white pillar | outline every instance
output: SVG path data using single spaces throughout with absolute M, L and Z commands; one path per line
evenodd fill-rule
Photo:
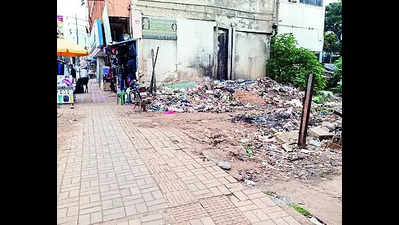
M 103 69 L 105 62 L 104 63 L 104 58 L 102 57 L 97 57 L 97 69 L 96 73 L 99 83 L 100 89 L 103 89 Z

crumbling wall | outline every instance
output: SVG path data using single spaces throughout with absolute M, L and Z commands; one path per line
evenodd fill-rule
M 158 16 L 174 18 L 183 18 L 201 20 L 208 20 L 215 21 L 220 25 L 229 27 L 233 25 L 239 28 L 270 32 L 272 31 L 271 25 L 276 22 L 275 13 L 276 0 L 156 0 L 136 0 L 136 8 L 143 12 L 144 15 L 151 16 Z
M 214 55 L 213 35 L 215 23 L 214 22 L 194 20 L 178 19 L 177 22 L 178 29 L 177 30 L 177 70 L 179 73 L 179 78 L 182 79 L 184 78 L 190 80 L 194 79 L 199 76 L 205 76 L 212 77 L 212 70 L 214 63 L 213 61 Z
M 141 50 L 142 57 L 142 61 L 140 70 L 143 72 L 144 76 L 143 80 L 147 82 L 151 81 L 152 69 L 152 62 L 151 49 L 155 50 L 154 51 L 154 57 L 155 59 L 157 47 L 159 46 L 159 50 L 155 68 L 156 82 L 162 82 L 168 79 L 174 79 L 177 77 L 176 68 L 176 55 L 177 46 L 176 40 L 165 40 L 147 39 L 143 39 L 141 43 L 142 43 L 142 52 Z
M 234 54 L 234 62 L 233 69 L 236 79 L 255 79 L 266 76 L 266 61 L 269 56 L 269 50 L 270 49 L 266 48 L 267 44 L 267 39 L 270 38 L 263 34 L 250 33 L 242 32 L 236 32 L 235 38 L 236 42 L 236 46 Z
M 232 73 L 237 72 L 233 78 L 243 78 L 247 79 L 265 76 L 265 62 L 268 57 L 268 46 L 266 43 L 266 33 L 272 33 L 272 25 L 277 22 L 275 17 L 276 0 L 166 0 L 136 0 L 135 7 L 143 13 L 143 16 L 155 17 L 172 18 L 177 19 L 177 29 L 176 56 L 172 50 L 168 53 L 170 58 L 176 58 L 175 68 L 176 78 L 188 80 L 204 76 L 211 76 L 214 71 L 216 60 L 216 51 L 214 26 L 229 29 L 230 33 L 233 26 L 237 31 L 237 37 L 234 44 L 235 48 L 231 48 L 232 53 L 231 57 L 235 57 L 236 61 L 229 59 L 229 63 L 232 63 Z M 163 66 L 164 69 L 156 70 L 158 81 L 168 78 L 163 74 L 170 71 L 171 67 Z M 144 39 L 143 48 L 148 48 L 145 43 L 152 43 L 156 40 Z M 143 57 L 148 58 L 145 64 L 148 69 L 151 64 L 151 58 Z M 159 40 L 160 46 L 171 41 Z M 264 34 L 249 33 L 244 35 L 243 31 L 248 32 L 256 32 Z

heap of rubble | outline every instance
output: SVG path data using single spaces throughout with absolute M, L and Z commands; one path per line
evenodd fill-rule
M 182 88 L 160 87 L 149 109 L 153 111 L 199 112 L 231 112 L 231 122 L 245 124 L 256 127 L 256 133 L 240 135 L 231 138 L 241 141 L 233 145 L 240 144 L 243 148 L 243 153 L 232 156 L 231 160 L 247 160 L 258 161 L 261 167 L 243 171 L 240 175 L 243 179 L 257 181 L 261 179 L 271 179 L 275 176 L 291 178 L 310 179 L 311 177 L 322 176 L 335 173 L 337 168 L 342 162 L 341 146 L 331 145 L 338 142 L 333 136 L 341 125 L 341 117 L 333 112 L 341 110 L 342 104 L 341 98 L 332 95 L 323 105 L 312 102 L 311 113 L 308 129 L 307 148 L 303 149 L 296 146 L 302 110 L 302 100 L 305 92 L 293 87 L 280 84 L 266 77 L 255 81 L 236 80 L 222 81 L 206 80 L 190 87 Z M 226 137 L 212 137 L 211 145 L 216 146 L 225 142 Z

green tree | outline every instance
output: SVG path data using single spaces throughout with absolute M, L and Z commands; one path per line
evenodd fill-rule
M 343 41 L 341 40 L 342 30 L 342 3 L 340 2 L 336 2 L 334 3 L 330 3 L 330 4 L 326 6 L 325 23 L 324 28 L 325 32 L 326 32 L 330 31 L 334 33 L 339 41 L 339 42 Z
M 327 32 L 325 33 L 324 34 L 324 43 L 323 50 L 329 54 L 330 56 L 330 64 L 331 62 L 331 58 L 332 54 L 339 53 L 340 53 L 341 48 L 341 44 L 337 38 L 337 36 L 332 32 Z
M 339 92 L 342 93 L 342 57 L 339 58 L 339 59 L 334 62 L 336 69 L 334 72 L 333 77 L 329 80 L 327 85 L 331 91 L 335 92 Z
M 267 75 L 271 78 L 281 83 L 285 84 L 289 83 L 302 89 L 306 89 L 306 83 L 307 77 L 311 72 L 315 77 L 315 90 L 319 91 L 324 89 L 326 85 L 324 68 L 317 58 L 315 54 L 309 50 L 304 48 L 299 48 L 296 46 L 297 42 L 292 34 L 281 34 L 272 38 L 271 43 L 271 48 L 270 59 L 267 61 L 266 68 Z

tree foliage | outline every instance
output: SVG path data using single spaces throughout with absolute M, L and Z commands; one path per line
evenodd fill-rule
M 339 58 L 339 59 L 335 61 L 336 70 L 334 72 L 332 79 L 330 79 L 328 85 L 333 92 L 338 92 L 342 93 L 342 57 Z
M 336 36 L 338 40 L 340 40 L 342 32 L 342 3 L 340 2 L 336 2 L 334 3 L 330 3 L 330 4 L 326 6 L 325 22 L 325 26 L 324 30 L 333 32 Z
M 324 44 L 323 48 L 324 50 L 325 51 L 331 54 L 332 53 L 339 53 L 341 49 L 341 44 L 337 38 L 337 37 L 334 33 L 330 32 L 326 32 L 324 35 Z
M 271 43 L 271 51 L 270 58 L 267 62 L 266 69 L 267 75 L 271 78 L 281 83 L 285 84 L 289 83 L 304 90 L 306 87 L 306 81 L 309 74 L 314 74 L 315 78 L 315 83 L 314 87 L 317 92 L 324 89 L 326 85 L 324 69 L 314 53 L 307 49 L 296 46 L 296 41 L 293 34 L 281 34 L 272 38 Z

